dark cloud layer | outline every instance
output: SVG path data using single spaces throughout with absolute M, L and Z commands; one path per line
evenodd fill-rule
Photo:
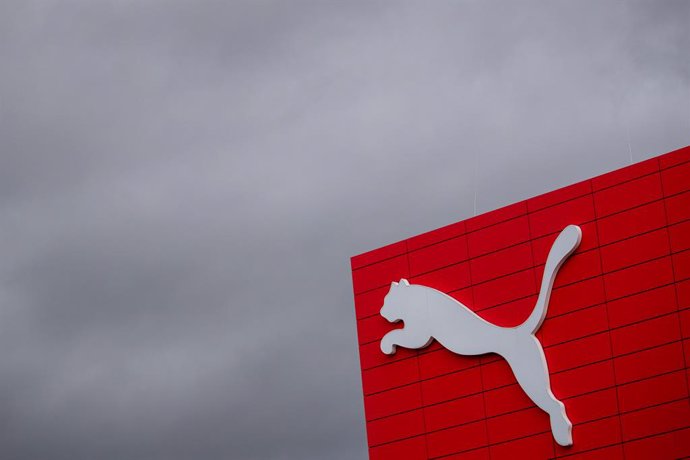
M 687 1 L 491 2 L 467 1 L 411 2 L 100 1 L 6 1 L 0 3 L 0 453 L 1 459 L 126 459 L 130 460 L 243 459 L 355 459 L 367 456 L 348 256 L 473 215 L 482 212 L 690 143 L 690 5 Z

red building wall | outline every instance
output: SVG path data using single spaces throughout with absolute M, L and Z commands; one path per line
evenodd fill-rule
M 530 458 L 672 459 L 690 456 L 690 404 L 688 382 L 690 378 L 690 147 L 685 148 L 351 258 L 368 442 L 371 459 L 501 459 Z M 403 278 L 441 290 L 464 303 L 482 317 L 501 326 L 516 326 L 526 319 L 534 305 L 547 252 L 556 235 L 568 224 L 579 224 L 583 231 L 583 243 L 558 273 L 546 320 L 537 335 L 545 350 L 554 394 L 564 402 L 573 426 L 574 446 L 565 449 L 553 441 L 547 416 L 530 401 L 517 384 L 506 362 L 494 354 L 477 357 L 457 356 L 435 343 L 423 350 L 398 349 L 396 355 L 386 356 L 379 350 L 379 341 L 387 331 L 401 326 L 388 323 L 378 313 L 391 282 Z

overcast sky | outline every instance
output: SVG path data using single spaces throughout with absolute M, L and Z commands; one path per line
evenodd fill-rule
M 59 1 L 1 0 L 0 5 L 0 458 L 18 460 L 200 460 L 245 459 L 353 460 L 367 457 L 349 261 L 349 256 L 469 217 L 479 213 L 690 144 L 690 3 L 686 1 L 368 1 Z

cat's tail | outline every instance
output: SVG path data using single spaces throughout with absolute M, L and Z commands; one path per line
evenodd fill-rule
M 558 271 L 567 258 L 574 252 L 579 245 L 582 237 L 582 233 L 580 227 L 573 225 L 568 225 L 559 235 L 554 242 L 549 252 L 544 269 L 540 291 L 533 311 L 524 323 L 517 327 L 533 334 L 539 329 L 546 316 L 550 297 L 554 281 Z

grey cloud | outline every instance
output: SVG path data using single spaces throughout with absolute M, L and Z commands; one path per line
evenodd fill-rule
M 634 162 L 690 143 L 690 63 L 687 59 L 689 6 L 686 1 L 516 2 L 108 2 L 43 0 L 0 3 L 0 387 L 0 457 L 18 459 L 350 459 L 367 457 L 348 258 L 352 255 L 473 215 L 475 192 L 478 213 L 628 164 L 631 150 Z

